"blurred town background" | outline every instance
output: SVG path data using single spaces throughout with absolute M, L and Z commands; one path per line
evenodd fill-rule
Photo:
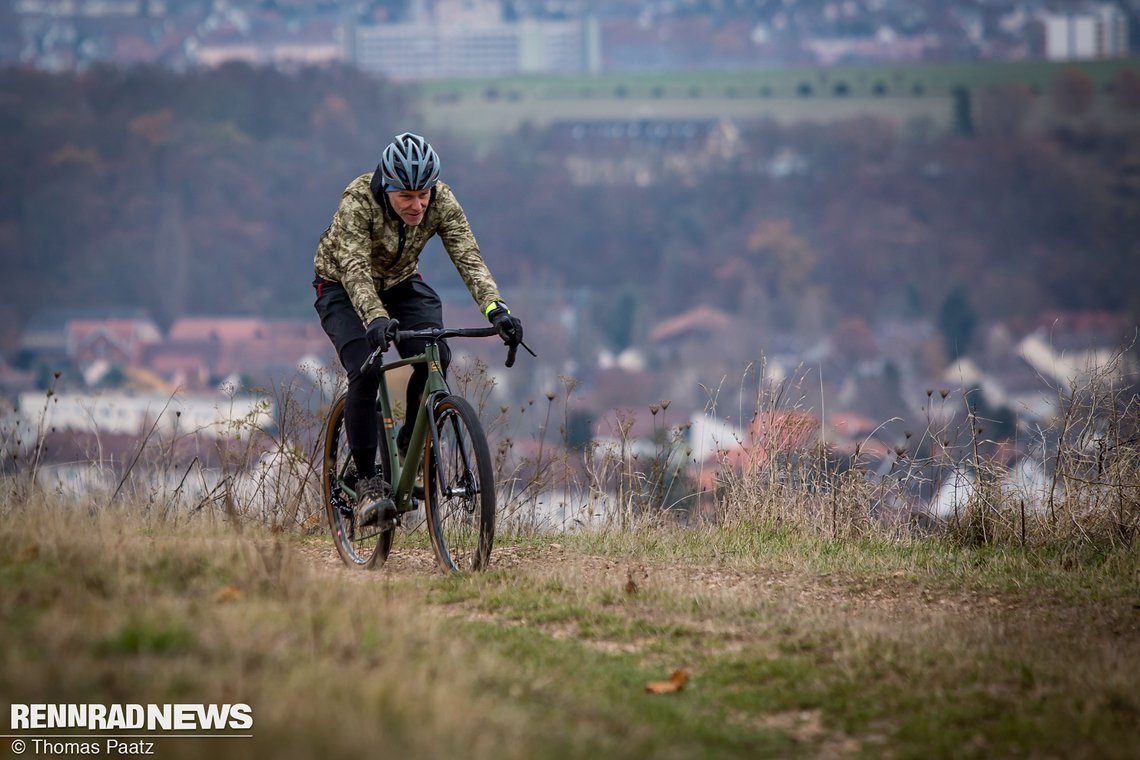
M 180 69 L 234 62 L 280 65 L 350 63 L 370 73 L 401 79 L 545 73 L 714 69 L 874 61 L 1066 60 L 1125 56 L 1138 39 L 1135 0 L 1114 3 L 1052 2 L 1043 0 L 537 0 L 181 0 L 8 0 L 0 14 L 0 53 L 4 59 L 51 70 L 69 70 L 105 61 L 126 64 L 158 63 Z
M 283 383 L 318 411 L 336 362 L 311 306 L 312 254 L 346 184 L 375 165 L 380 149 L 400 130 L 424 132 L 442 155 L 444 176 L 466 209 L 488 262 L 539 356 L 506 371 L 493 340 L 457 345 L 457 367 L 486 366 L 490 415 L 509 412 L 513 454 L 520 462 L 614 438 L 659 451 L 665 438 L 681 440 L 684 460 L 710 488 L 725 452 L 773 440 L 757 427 L 757 400 L 778 389 L 788 445 L 822 441 L 839 457 L 863 456 L 887 466 L 916 431 L 973 414 L 984 423 L 983 441 L 1011 463 L 1031 457 L 1073 388 L 1106 371 L 1119 389 L 1135 387 L 1140 284 L 1140 58 L 1140 2 L 1093 3 L 1014 0 L 544 0 L 350 0 L 310 3 L 263 0 L 9 0 L 0 3 L 0 187 L 0 383 L 8 442 L 16 419 L 47 426 L 47 457 L 63 462 L 129 454 L 163 414 L 169 429 L 199 439 L 232 433 L 234 419 L 281 430 Z M 481 321 L 441 247 L 433 245 L 421 261 L 425 276 L 443 295 L 449 324 Z

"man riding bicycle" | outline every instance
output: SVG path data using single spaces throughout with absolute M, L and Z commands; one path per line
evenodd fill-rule
M 385 148 L 376 171 L 359 176 L 345 188 L 332 222 L 322 235 L 314 259 L 316 300 L 314 306 L 349 378 L 344 422 L 352 459 L 358 472 L 356 518 L 362 526 L 396 518 L 390 485 L 376 471 L 377 444 L 376 401 L 380 380 L 373 372 L 362 373 L 360 367 L 374 349 L 387 350 L 397 328 L 418 329 L 443 326 L 441 300 L 418 272 L 418 260 L 428 240 L 437 234 L 478 306 L 510 346 L 523 342 L 523 323 L 509 311 L 486 264 L 464 213 L 449 186 L 439 181 L 440 158 L 422 136 L 406 131 Z M 428 372 L 426 365 L 416 365 L 407 387 L 405 421 L 396 438 L 400 455 L 405 454 Z M 426 341 L 404 341 L 396 347 L 403 357 L 423 352 Z M 445 341 L 440 341 L 441 369 L 446 373 L 451 353 Z

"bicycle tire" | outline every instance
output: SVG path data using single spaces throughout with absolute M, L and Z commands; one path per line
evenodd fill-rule
M 342 480 L 352 481 L 356 477 L 355 466 L 351 458 L 344 421 L 346 396 L 342 395 L 335 400 L 329 415 L 324 438 L 322 485 L 325 511 L 333 541 L 341 560 L 350 568 L 373 569 L 383 565 L 390 553 L 395 531 L 392 527 L 378 532 L 373 526 L 359 530 L 355 524 L 354 499 L 341 487 Z M 386 441 L 382 428 L 377 453 L 377 471 L 391 483 Z M 377 426 L 382 424 L 377 414 Z
M 440 568 L 445 573 L 483 570 L 489 563 L 495 530 L 496 498 L 491 454 L 478 416 L 469 402 L 460 396 L 446 395 L 433 404 L 434 424 L 427 437 L 424 460 L 425 504 L 429 536 Z

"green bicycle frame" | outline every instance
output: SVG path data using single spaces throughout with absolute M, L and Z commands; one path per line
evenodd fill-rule
M 386 438 L 390 472 L 398 476 L 393 484 L 393 496 L 398 512 L 402 513 L 414 510 L 417 506 L 412 503 L 415 474 L 422 464 L 423 453 L 430 417 L 431 400 L 438 395 L 450 393 L 442 370 L 438 343 L 429 342 L 424 352 L 413 356 L 382 364 L 374 369 L 379 373 L 379 388 L 377 407 L 383 421 L 383 434 Z M 386 374 L 393 369 L 425 363 L 428 367 L 428 376 L 415 419 L 404 464 L 400 465 L 396 441 L 396 428 Z

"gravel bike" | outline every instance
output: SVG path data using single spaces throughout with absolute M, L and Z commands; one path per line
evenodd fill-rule
M 440 569 L 446 573 L 484 569 L 489 562 L 495 529 L 496 499 L 491 453 L 477 413 L 466 399 L 450 392 L 441 368 L 439 341 L 446 338 L 499 336 L 498 328 L 430 328 L 395 332 L 395 342 L 419 338 L 428 341 L 423 353 L 379 365 L 381 350 L 374 351 L 363 364 L 362 371 L 379 371 L 380 379 L 377 403 L 378 442 L 376 471 L 391 485 L 398 518 L 385 524 L 358 526 L 355 515 L 357 473 L 348 446 L 344 416 L 346 396 L 342 394 L 334 402 L 325 427 L 322 478 L 325 509 L 334 543 L 343 562 L 351 567 L 370 569 L 383 565 L 389 555 L 400 519 L 424 505 L 426 528 Z M 415 364 L 427 364 L 428 376 L 404 461 L 398 455 L 392 402 L 388 391 L 387 372 Z M 506 367 L 514 364 L 517 345 L 509 346 Z M 417 474 L 422 474 L 422 486 L 417 483 Z

